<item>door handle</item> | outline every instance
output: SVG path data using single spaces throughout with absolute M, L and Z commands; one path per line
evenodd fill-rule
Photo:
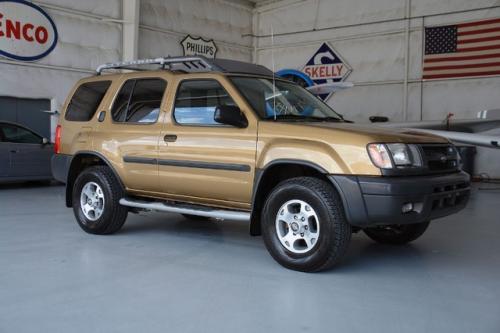
M 10 153 L 17 153 L 20 151 L 18 150 L 10 150 Z
M 101 111 L 98 116 L 98 120 L 99 122 L 103 122 L 105 118 L 106 114 L 106 112 L 105 111 Z
M 168 134 L 164 136 L 164 141 L 167 142 L 175 142 L 177 139 L 177 135 L 170 135 Z

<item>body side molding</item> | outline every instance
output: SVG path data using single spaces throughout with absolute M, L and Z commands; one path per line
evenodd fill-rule
M 250 165 L 242 164 L 225 163 L 209 162 L 196 161 L 184 160 L 176 160 L 162 159 L 146 158 L 131 156 L 125 156 L 123 159 L 124 162 L 129 163 L 156 164 L 164 166 L 184 167 L 191 168 L 210 169 L 231 171 L 248 172 L 252 171 Z

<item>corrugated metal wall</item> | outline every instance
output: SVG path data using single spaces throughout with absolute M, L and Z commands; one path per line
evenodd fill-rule
M 157 0 L 141 0 L 140 8 L 139 57 L 154 57 L 166 55 L 182 55 L 181 41 L 188 33 L 196 37 L 202 37 L 206 39 L 214 39 L 218 49 L 217 57 L 246 61 L 251 61 L 252 53 L 252 36 L 242 37 L 251 33 L 252 23 L 252 10 L 248 7 L 219 0 L 171 0 L 167 1 Z

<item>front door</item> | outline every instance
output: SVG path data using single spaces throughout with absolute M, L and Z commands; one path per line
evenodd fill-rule
M 8 143 L 2 141 L 2 134 L 0 130 L 0 177 L 4 177 L 8 176 L 10 169 L 10 148 Z
M 197 203 L 230 207 L 249 208 L 251 199 L 254 178 L 257 134 L 257 120 L 253 114 L 226 79 L 209 78 L 211 77 L 184 80 L 177 83 L 177 93 L 173 102 L 171 114 L 167 117 L 159 145 L 159 171 L 160 181 L 164 192 L 174 199 Z M 221 105 L 238 105 L 246 117 L 249 125 L 244 129 L 217 123 L 214 119 L 215 108 Z

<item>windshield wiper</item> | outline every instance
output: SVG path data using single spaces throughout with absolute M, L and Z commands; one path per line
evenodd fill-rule
M 343 120 L 339 118 L 335 117 L 320 117 L 308 116 L 289 114 L 285 114 L 287 115 L 276 115 L 276 119 L 279 120 L 287 120 L 304 121 L 308 121 L 327 122 L 329 121 L 334 122 L 342 122 Z M 265 118 L 268 120 L 274 120 L 274 117 L 268 117 L 270 118 Z
M 268 120 L 275 120 L 273 119 L 280 120 L 288 120 L 305 121 L 309 120 L 318 121 L 322 121 L 322 119 L 317 117 L 307 116 L 298 115 L 290 114 L 280 114 L 282 115 L 277 115 L 274 117 L 265 118 Z
M 344 119 L 342 118 L 327 116 L 329 117 L 326 117 L 320 118 L 324 121 L 341 122 L 344 122 Z

